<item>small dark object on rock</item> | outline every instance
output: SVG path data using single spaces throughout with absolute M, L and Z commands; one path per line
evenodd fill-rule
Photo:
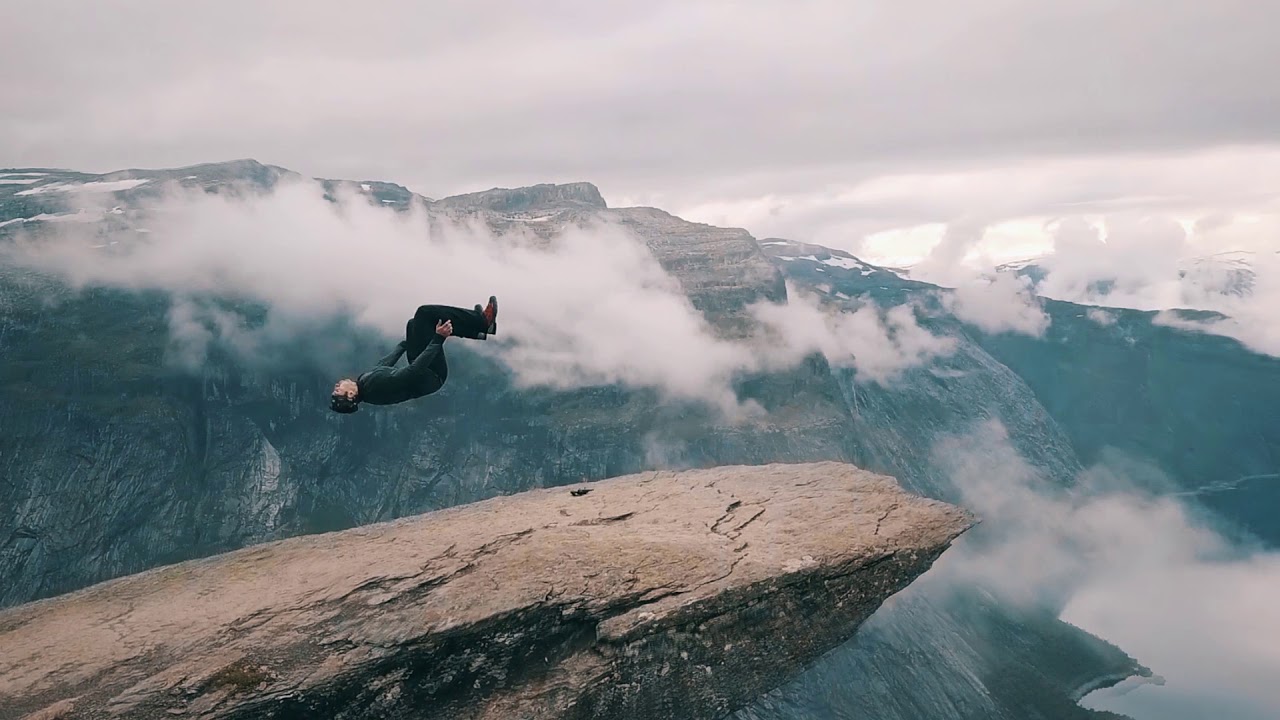
M 584 489 L 579 489 L 571 490 L 571 495 L 576 496 L 581 496 L 587 494 L 593 490 L 585 487 Z
M 248 691 L 264 682 L 269 682 L 272 678 L 260 668 L 252 666 L 243 661 L 238 661 L 221 669 L 209 678 L 208 685 L 215 689 L 226 686 L 232 687 L 234 692 Z

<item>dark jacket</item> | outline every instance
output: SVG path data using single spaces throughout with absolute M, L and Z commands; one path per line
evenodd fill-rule
M 402 368 L 393 367 L 406 350 L 405 341 L 399 342 L 392 353 L 380 360 L 375 368 L 359 376 L 356 380 L 358 388 L 357 401 L 374 405 L 389 405 L 403 402 L 434 393 L 442 387 L 444 380 L 429 367 L 442 351 L 444 338 L 439 335 L 434 335 L 427 346 L 412 363 Z

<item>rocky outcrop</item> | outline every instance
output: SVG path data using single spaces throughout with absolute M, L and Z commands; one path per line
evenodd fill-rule
M 479 718 L 718 718 L 779 684 L 846 639 L 890 596 L 919 576 L 974 519 L 958 508 L 905 493 L 894 480 L 841 463 L 723 467 L 679 473 L 654 472 L 514 495 L 373 526 L 282 541 L 150 571 L 0 613 L 0 718 L 174 717 Z
M 627 229 L 643 240 L 665 270 L 678 280 L 692 303 L 712 321 L 718 334 L 727 337 L 746 337 L 753 324 L 744 311 L 751 304 L 764 301 L 781 302 L 787 299 L 783 274 L 762 254 L 755 238 L 743 229 L 719 227 L 688 221 L 657 209 L 640 207 L 613 210 L 601 216 Z
M 585 182 L 552 184 L 547 183 L 521 188 L 500 188 L 448 197 L 437 201 L 438 206 L 486 210 L 501 213 L 517 213 L 545 207 L 583 207 L 601 209 L 607 208 L 606 202 L 595 185 Z

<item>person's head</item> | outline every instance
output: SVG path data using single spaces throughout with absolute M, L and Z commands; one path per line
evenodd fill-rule
M 331 397 L 330 407 L 333 411 L 344 414 L 354 413 L 359 410 L 358 387 L 354 380 L 348 378 L 339 381 L 334 387 Z

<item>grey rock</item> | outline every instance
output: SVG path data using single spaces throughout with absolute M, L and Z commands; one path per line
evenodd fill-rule
M 717 333 L 723 337 L 747 337 L 754 326 L 744 315 L 747 306 L 760 301 L 782 302 L 787 298 L 784 276 L 761 252 L 757 241 L 745 230 L 694 223 L 653 208 L 626 208 L 599 214 L 603 219 L 619 224 L 643 239 L 665 270 L 677 279 L 693 304 L 713 322 Z
M 590 183 L 580 182 L 564 184 L 542 184 L 520 188 L 495 188 L 490 190 L 448 197 L 437 202 L 438 206 L 486 210 L 505 214 L 531 211 L 551 207 L 581 207 L 604 209 L 607 204 L 596 186 Z
M 847 638 L 886 600 L 924 572 L 976 520 L 959 508 L 905 493 L 893 479 L 838 462 L 645 473 L 593 483 L 587 495 L 568 487 L 538 490 L 342 532 L 291 539 L 150 571 L 0 613 L 0 718 L 194 717 L 465 718 L 719 718 L 778 685 Z

